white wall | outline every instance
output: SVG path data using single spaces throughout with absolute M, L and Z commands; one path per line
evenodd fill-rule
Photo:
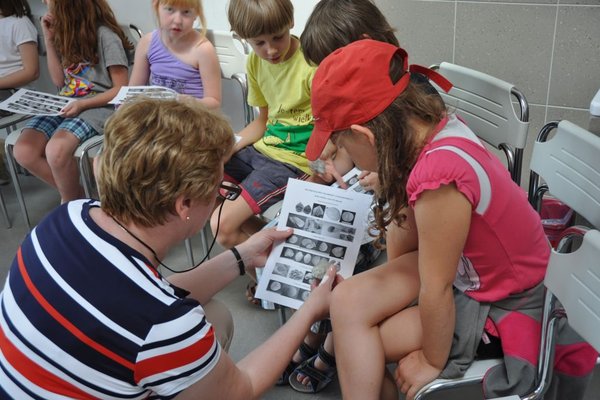
M 136 24 L 142 31 L 147 32 L 155 28 L 156 25 L 151 5 L 152 0 L 108 0 L 116 15 L 119 22 Z M 219 0 L 203 0 L 207 21 L 209 29 L 225 30 L 229 30 L 230 28 L 226 15 L 227 1 Z M 301 33 L 307 19 L 318 0 L 291 0 L 295 8 L 295 26 L 292 33 L 299 35 Z M 35 15 L 43 15 L 47 7 L 40 0 L 29 0 L 32 10 Z
M 155 26 L 155 21 L 151 7 L 151 0 L 108 0 L 116 14 L 119 22 L 130 22 L 136 24 L 145 32 L 152 30 Z M 218 30 L 229 30 L 230 28 L 227 18 L 226 12 L 228 1 L 204 0 L 203 4 L 204 6 L 208 28 Z M 295 7 L 295 25 L 293 32 L 298 35 L 301 33 L 307 19 L 318 0 L 292 0 Z

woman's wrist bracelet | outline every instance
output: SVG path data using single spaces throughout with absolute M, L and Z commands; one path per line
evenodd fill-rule
M 240 276 L 245 275 L 245 265 L 238 250 L 234 247 L 233 247 L 229 250 L 231 250 L 235 257 L 237 261 L 238 267 L 240 272 Z

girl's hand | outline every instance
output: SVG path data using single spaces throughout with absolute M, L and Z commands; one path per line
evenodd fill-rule
M 48 40 L 52 40 L 54 35 L 54 16 L 49 12 L 46 13 L 46 14 L 41 17 L 41 22 L 44 38 Z
M 358 177 L 360 185 L 367 191 L 372 191 L 377 192 L 379 188 L 378 174 L 373 172 L 367 171 L 362 171 Z
M 72 118 L 78 116 L 81 112 L 85 110 L 84 103 L 83 105 L 82 100 L 76 100 L 66 105 L 61 111 L 60 115 L 66 118 Z
M 333 162 L 333 159 L 329 158 L 324 160 L 320 159 L 309 163 L 309 167 L 317 177 L 328 184 L 331 184 L 334 180 L 338 183 L 341 188 L 346 189 L 348 185 L 343 181 L 343 177 L 341 175 L 336 169 Z
M 398 366 L 395 372 L 396 383 L 401 392 L 406 395 L 406 400 L 413 400 L 415 395 L 422 387 L 436 379 L 442 370 L 432 365 L 431 365 L 421 350 L 417 350 L 410 353 L 398 362 Z
M 236 247 L 240 253 L 247 270 L 262 267 L 265 265 L 268 256 L 275 241 L 283 241 L 293 233 L 293 229 L 288 229 L 284 231 L 278 231 L 274 228 L 270 228 L 259 231 L 253 235 L 244 242 Z
M 326 144 L 319 157 L 319 158 L 323 160 L 332 159 L 334 158 L 337 152 L 337 148 L 335 144 L 330 140 L 328 140 Z
M 337 275 L 335 267 L 330 267 L 327 271 L 323 279 L 319 281 L 315 280 L 311 286 L 311 293 L 302 307 L 309 307 L 315 314 L 315 320 L 320 320 L 328 317 L 331 298 L 331 293 L 335 286 L 340 283 L 343 279 L 340 275 Z

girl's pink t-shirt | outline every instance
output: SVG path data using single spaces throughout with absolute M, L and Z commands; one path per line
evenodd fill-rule
M 485 148 L 470 129 L 453 114 L 441 123 L 441 129 L 423 149 L 408 179 L 407 188 L 409 206 L 413 207 L 424 191 L 437 189 L 441 186 L 453 183 L 472 205 L 471 225 L 458 269 L 454 286 L 476 300 L 488 302 L 499 300 L 528 289 L 540 283 L 544 277 L 550 252 L 550 248 L 542 227 L 540 217 L 528 202 L 525 191 L 513 182 L 506 168 L 497 157 Z

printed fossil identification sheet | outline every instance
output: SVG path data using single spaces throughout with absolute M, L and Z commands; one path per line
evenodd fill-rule
M 278 223 L 278 229 L 294 228 L 294 232 L 287 240 L 276 245 L 273 249 L 261 274 L 255 297 L 278 304 L 297 309 L 309 295 L 313 268 L 318 265 L 334 265 L 340 275 L 347 278 L 352 274 L 361 244 L 372 199 L 372 195 L 298 180 L 289 179 Z
M 28 89 L 20 89 L 7 99 L 0 103 L 0 109 L 14 113 L 30 115 L 61 115 L 63 107 L 78 99 L 67 97 L 54 95 L 43 92 L 36 91 Z

